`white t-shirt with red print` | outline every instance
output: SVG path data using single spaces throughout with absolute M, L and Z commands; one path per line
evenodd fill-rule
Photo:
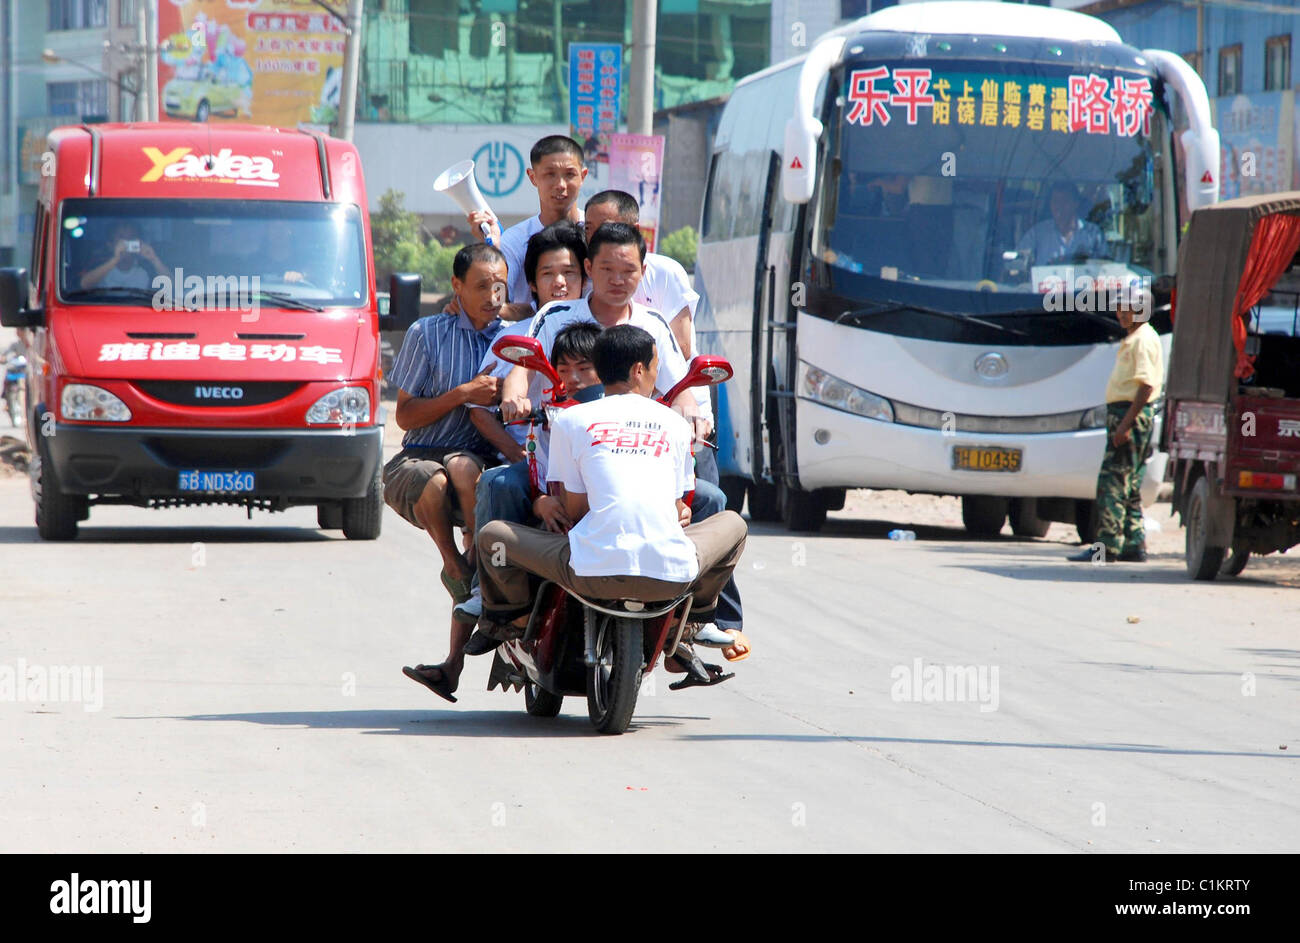
M 561 482 L 567 491 L 586 494 L 590 511 L 569 531 L 571 568 L 579 576 L 639 576 L 674 582 L 690 582 L 698 576 L 699 566 L 695 546 L 682 530 L 675 501 L 694 488 L 691 426 L 678 413 L 648 398 L 630 393 L 610 396 L 566 409 L 551 426 L 548 480 Z

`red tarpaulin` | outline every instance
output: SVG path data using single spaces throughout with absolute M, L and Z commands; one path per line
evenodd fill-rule
M 1279 277 L 1287 270 L 1300 247 L 1300 215 L 1273 214 L 1263 218 L 1257 225 L 1237 291 L 1233 322 L 1233 342 L 1237 352 L 1235 375 L 1240 380 L 1254 374 L 1253 357 L 1245 352 L 1247 331 L 1246 318 L 1249 312 L 1271 289 Z

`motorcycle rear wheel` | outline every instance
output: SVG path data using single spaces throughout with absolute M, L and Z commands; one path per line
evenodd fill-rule
M 624 733 L 629 725 L 635 708 L 644 666 L 643 654 L 642 627 L 639 620 L 602 615 L 598 615 L 596 647 L 597 664 L 587 669 L 587 698 L 590 720 L 600 733 L 615 735 Z

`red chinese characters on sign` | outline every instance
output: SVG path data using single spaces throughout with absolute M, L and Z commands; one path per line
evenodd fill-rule
M 1113 132 L 1119 136 L 1126 137 L 1149 133 L 1152 98 L 1150 83 L 1147 78 L 1131 79 L 1115 77 L 1112 84 L 1096 74 L 1072 75 L 1068 78 L 1069 126 L 1071 132 L 1082 130 L 1090 134 L 1105 134 Z
M 881 79 L 888 79 L 890 70 L 886 67 L 882 66 L 872 69 L 852 71 L 849 83 L 849 100 L 852 104 L 845 119 L 848 124 L 872 125 L 877 119 L 882 126 L 889 125 L 890 115 L 886 107 L 891 97 L 889 91 L 877 87 L 876 82 Z
M 922 106 L 934 107 L 934 96 L 928 93 L 931 79 L 931 69 L 906 69 L 900 68 L 893 71 L 895 93 L 890 98 L 890 104 L 896 107 L 902 105 L 906 110 L 907 122 L 910 126 L 918 123 L 918 108 Z
M 620 422 L 598 422 L 589 426 L 587 430 L 593 437 L 591 446 L 604 445 L 614 449 L 629 450 L 640 454 L 658 457 L 671 451 L 670 442 L 666 434 L 660 429 L 644 429 L 632 428 Z

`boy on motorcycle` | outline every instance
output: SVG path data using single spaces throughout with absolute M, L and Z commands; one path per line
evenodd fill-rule
M 591 356 L 605 391 L 604 398 L 567 408 L 552 424 L 547 480 L 563 486 L 564 513 L 572 524 L 566 534 L 548 532 L 501 520 L 485 523 L 477 539 L 479 575 L 485 609 L 479 632 L 494 640 L 519 637 L 525 630 L 531 608 L 529 573 L 548 579 L 586 598 L 667 601 L 687 593 L 693 594 L 692 623 L 711 622 L 718 596 L 742 553 L 747 531 L 741 516 L 725 509 L 702 522 L 687 525 L 691 511 L 684 500 L 695 487 L 691 449 L 693 430 L 680 415 L 652 399 L 660 367 L 654 337 L 632 324 L 607 327 L 596 342 Z M 692 658 L 694 683 L 708 684 L 724 678 Z

